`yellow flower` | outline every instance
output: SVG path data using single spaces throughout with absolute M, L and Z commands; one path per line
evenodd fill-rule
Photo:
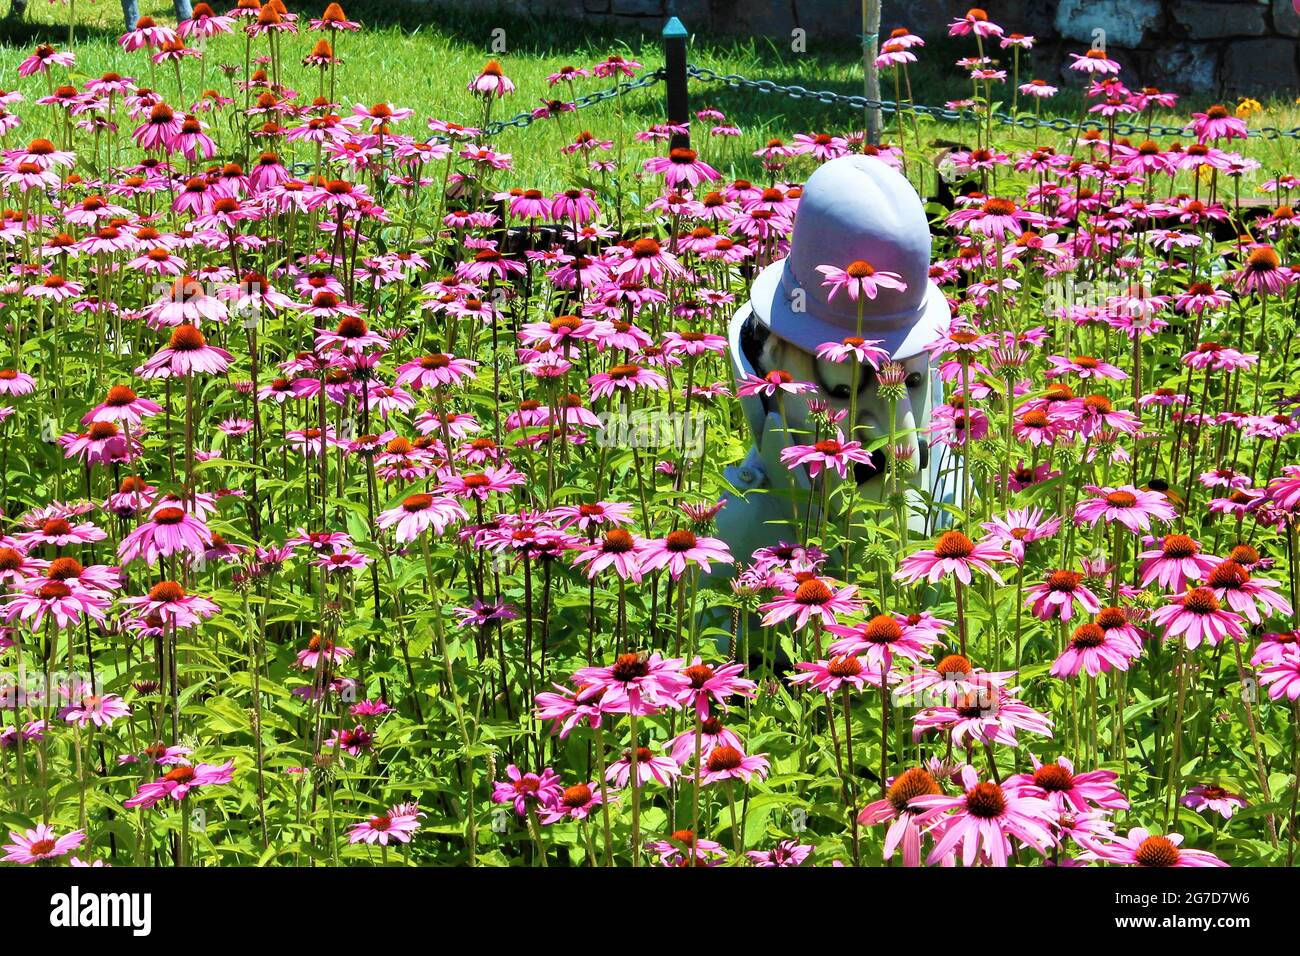
M 1241 97 L 1235 111 L 1235 115 L 1239 118 L 1246 119 L 1257 113 L 1263 113 L 1264 109 L 1262 105 L 1259 101 L 1252 98 Z

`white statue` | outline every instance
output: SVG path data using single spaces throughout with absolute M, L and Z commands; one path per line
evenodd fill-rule
M 859 338 L 877 342 L 905 371 L 906 398 L 896 403 L 893 433 L 910 465 L 909 488 L 923 489 L 936 500 L 952 502 L 957 484 L 946 450 L 925 440 L 932 405 L 943 403 L 943 385 L 924 348 L 947 329 L 951 314 L 946 298 L 929 277 L 931 239 L 923 205 L 907 179 L 878 159 L 856 154 L 825 163 L 806 182 L 796 216 L 789 256 L 766 267 L 754 280 L 749 303 L 736 313 L 729 327 L 730 353 L 737 381 L 781 370 L 797 381 L 817 384 L 817 393 L 783 396 L 785 422 L 775 399 L 756 395 L 740 399 L 755 443 L 744 461 L 723 473 L 735 490 L 717 517 L 718 530 L 737 560 L 747 563 L 756 549 L 798 540 L 789 493 L 792 481 L 805 493 L 812 486 L 805 466 L 789 469 L 779 456 L 789 444 L 811 444 L 813 427 L 808 401 L 815 400 L 847 413 L 852 405 L 857 422 L 840 424 L 847 437 L 867 447 L 889 434 L 887 402 L 879 396 L 877 377 L 869 364 L 859 368 L 857 402 L 850 401 L 854 365 L 817 359 L 818 347 Z M 825 285 L 818 265 L 863 272 L 862 262 L 876 272 L 897 275 L 906 288 L 877 287 L 875 298 L 851 299 L 844 288 L 834 291 Z M 884 451 L 876 450 L 870 464 L 858 464 L 851 473 L 860 494 L 880 501 L 886 492 Z M 913 516 L 909 523 L 916 531 L 930 531 L 936 519 Z

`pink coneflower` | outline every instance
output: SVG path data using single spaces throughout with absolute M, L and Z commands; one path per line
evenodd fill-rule
M 1024 563 L 1027 544 L 1052 537 L 1060 530 L 1061 519 L 1057 516 L 1047 517 L 1040 508 L 1032 507 L 1013 509 L 1006 514 L 981 523 L 981 528 L 987 532 L 984 540 L 1006 550 L 1017 564 Z
M 226 350 L 209 345 L 201 332 L 191 324 L 183 323 L 173 331 L 168 346 L 155 353 L 137 372 L 144 378 L 186 377 L 195 374 L 218 374 L 227 370 L 234 357 Z
M 348 835 L 348 843 L 353 844 L 361 842 L 372 845 L 376 843 L 382 846 L 387 846 L 390 840 L 399 843 L 409 843 L 420 825 L 418 820 L 425 815 L 413 804 L 402 804 L 393 807 L 384 813 L 373 816 L 350 827 Z
M 458 498 L 476 498 L 481 501 L 486 501 L 492 493 L 508 494 L 511 488 L 526 482 L 526 477 L 508 464 L 497 467 L 489 467 L 481 472 L 448 475 L 444 478 L 443 490 Z
M 1189 536 L 1182 534 L 1169 534 L 1160 540 L 1159 549 L 1141 552 L 1137 557 L 1142 561 L 1140 587 L 1145 588 L 1155 581 L 1162 589 L 1179 593 L 1184 590 L 1188 581 L 1201 581 L 1218 564 L 1219 559 L 1201 554 L 1201 545 Z
M 1047 737 L 1052 737 L 1052 721 L 1046 714 L 1040 713 L 986 680 L 978 691 L 963 696 L 950 704 L 944 703 L 924 709 L 913 717 L 913 737 L 918 740 L 928 731 L 940 730 L 947 735 L 953 747 L 970 747 L 979 743 L 988 744 L 998 743 L 1013 747 L 1019 746 L 1016 732 L 1021 730 Z
M 1108 841 L 1089 841 L 1088 846 L 1105 862 L 1144 867 L 1225 867 L 1229 865 L 1208 851 L 1182 848 L 1183 838 L 1181 834 L 1156 835 L 1144 828 L 1132 828 L 1124 837 L 1114 836 Z
M 870 664 L 888 671 L 896 656 L 912 661 L 917 661 L 930 656 L 928 649 L 940 641 L 938 633 L 920 627 L 907 627 L 895 617 L 888 615 L 877 615 L 867 621 L 853 625 L 827 624 L 825 630 L 840 638 L 827 649 L 833 655 L 863 655 Z
M 810 573 L 800 577 L 796 586 L 770 602 L 760 605 L 758 610 L 764 614 L 761 626 L 768 627 L 793 618 L 792 627 L 797 630 L 804 628 L 814 615 L 824 624 L 835 624 L 838 615 L 851 614 L 862 608 L 862 602 L 854 597 L 857 587 L 852 585 L 837 589 L 826 580 Z
M 206 524 L 197 516 L 189 514 L 179 507 L 166 505 L 155 510 L 149 520 L 142 523 L 122 540 L 118 548 L 118 558 L 125 564 L 140 558 L 152 566 L 159 558 L 179 553 L 187 553 L 193 556 L 201 554 L 211 544 L 212 536 Z
M 1203 640 L 1213 647 L 1229 636 L 1239 642 L 1246 639 L 1242 616 L 1223 610 L 1219 598 L 1207 587 L 1197 587 L 1169 599 L 1169 603 L 1153 611 L 1150 618 L 1152 624 L 1165 629 L 1165 636 L 1170 638 L 1182 635 L 1188 649 L 1195 650 Z
M 1282 267 L 1277 253 L 1271 246 L 1260 245 L 1252 247 L 1241 270 L 1237 273 L 1236 280 L 1237 287 L 1243 291 L 1255 293 L 1259 295 L 1279 295 L 1294 279 L 1292 272 Z
M 681 690 L 679 698 L 684 707 L 693 705 L 699 719 L 704 720 L 710 718 L 710 701 L 727 710 L 727 699 L 734 696 L 753 697 L 756 691 L 756 683 L 740 676 L 745 671 L 745 665 L 740 663 L 729 663 L 716 666 L 707 665 L 697 656 L 680 672 L 690 683 Z
M 902 291 L 906 290 L 907 285 L 897 273 L 877 270 L 872 264 L 863 260 L 855 260 L 842 269 L 832 265 L 819 265 L 815 269 L 824 276 L 823 285 L 829 288 L 826 300 L 831 301 L 839 291 L 844 290 L 852 301 L 856 302 L 860 295 L 870 300 L 874 300 L 881 289 Z
M 507 780 L 495 782 L 491 799 L 495 803 L 510 803 L 520 817 L 528 815 L 530 807 L 549 808 L 563 791 L 559 776 L 551 767 L 544 768 L 541 773 L 523 772 L 514 764 L 510 764 L 506 769 Z
M 1041 620 L 1049 620 L 1055 617 L 1067 623 L 1074 615 L 1075 602 L 1089 615 L 1100 611 L 1100 604 L 1095 594 L 1083 583 L 1084 577 L 1082 573 L 1066 569 L 1051 571 L 1043 582 L 1029 588 L 1025 595 L 1025 605 L 1031 607 L 1032 613 Z
M 774 370 L 761 377 L 747 372 L 744 379 L 738 386 L 737 394 L 740 398 L 758 394 L 764 397 L 774 397 L 778 391 L 784 394 L 799 394 L 817 391 L 817 386 L 811 383 L 795 381 L 789 373 L 783 370 Z
M 586 565 L 587 577 L 592 580 L 604 569 L 613 567 L 620 578 L 640 583 L 642 576 L 640 552 L 644 543 L 625 529 L 614 528 L 605 532 L 599 541 L 595 541 L 583 547 L 573 561 L 575 567 Z
M 70 69 L 75 63 L 75 54 L 68 51 L 57 51 L 53 46 L 42 44 L 36 47 L 31 54 L 20 62 L 17 69 L 18 76 L 22 78 L 47 71 L 51 65 L 59 65 Z
M 828 696 L 832 696 L 848 688 L 860 691 L 866 686 L 880 686 L 885 671 L 882 665 L 873 669 L 868 667 L 864 658 L 850 654 L 839 654 L 827 660 L 796 663 L 795 668 L 798 672 L 787 679 L 793 684 L 806 684 Z
M 78 522 L 74 525 L 70 519 L 71 515 L 66 517 L 56 512 L 43 519 L 36 521 L 34 530 L 23 532 L 16 537 L 22 547 L 30 547 L 34 545 L 52 545 L 58 548 L 62 548 L 72 545 L 83 545 L 104 540 L 108 534 L 90 522 Z
M 636 751 L 637 785 L 643 786 L 653 781 L 667 787 L 681 774 L 680 768 L 676 762 L 669 758 L 656 754 L 647 747 L 638 747 Z M 631 779 L 632 763 L 632 754 L 628 750 L 620 759 L 609 766 L 606 772 L 606 780 L 621 788 L 627 786 Z
M 32 629 L 39 632 L 48 614 L 60 629 L 80 623 L 84 616 L 101 622 L 105 620 L 109 606 L 108 596 L 99 591 L 72 587 L 63 581 L 38 579 L 24 589 L 10 595 L 9 600 L 0 610 L 0 614 L 8 623 L 17 620 L 30 622 Z
M 727 859 L 727 853 L 718 842 L 697 836 L 691 829 L 679 829 L 671 833 L 667 838 L 649 843 L 646 847 L 649 851 L 658 855 L 658 864 L 663 867 L 674 868 L 701 867 L 716 867 Z
M 971 584 L 973 570 L 986 574 L 999 584 L 1003 582 L 991 565 L 997 562 L 1010 560 L 1012 556 L 989 541 L 973 542 L 961 531 L 947 531 L 940 535 L 932 549 L 918 551 L 904 558 L 894 578 L 905 584 L 913 584 L 923 579 L 930 583 L 936 583 L 944 576 L 952 574 L 963 584 Z
M 362 726 L 358 725 L 351 728 L 335 728 L 324 745 L 325 751 L 341 751 L 355 757 L 371 753 L 376 743 L 376 735 Z M 317 692 L 317 687 L 313 686 L 302 689 L 313 695 Z
M 1279 700 L 1284 697 L 1292 701 L 1300 699 L 1300 652 L 1294 642 L 1280 650 L 1260 672 L 1259 680 L 1261 685 L 1266 686 L 1271 700 Z
M 807 464 L 809 476 L 814 479 L 827 467 L 833 469 L 843 479 L 847 478 L 850 463 L 870 463 L 871 455 L 863 449 L 860 442 L 846 440 L 843 432 L 837 429 L 835 438 L 821 440 L 812 445 L 791 445 L 781 450 L 780 460 L 791 469 Z
M 787 839 L 779 842 L 773 849 L 766 851 L 747 851 L 746 856 L 754 866 L 762 868 L 787 867 L 800 867 L 814 851 L 814 846 L 799 843 L 796 839 Z
M 316 350 L 334 349 L 353 355 L 361 355 L 372 349 L 384 350 L 389 344 L 384 336 L 371 330 L 363 319 L 356 315 L 345 314 L 336 296 L 328 292 L 318 292 L 313 299 L 312 307 L 303 311 L 307 316 L 326 310 L 343 316 L 334 330 L 317 328 L 314 343 Z M 326 299 L 330 300 L 328 306 L 321 303 Z
M 28 374 L 12 369 L 0 369 L 0 394 L 15 396 L 29 395 L 35 388 L 35 380 Z
M 1241 615 L 1253 625 L 1260 625 L 1263 621 L 1261 609 L 1268 615 L 1290 616 L 1292 612 L 1291 603 L 1275 591 L 1282 587 L 1280 582 L 1252 576 L 1243 565 L 1230 558 L 1217 563 L 1204 577 L 1203 586 L 1208 589 L 1233 612 Z
M 1157 492 L 1143 490 L 1129 484 L 1115 488 L 1086 485 L 1085 489 L 1091 496 L 1076 507 L 1074 518 L 1076 524 L 1093 526 L 1099 521 L 1118 522 L 1134 533 L 1148 530 L 1152 519 L 1167 523 L 1175 520 L 1177 514 L 1164 495 Z
M 714 747 L 704 760 L 704 764 L 701 779 L 704 784 L 738 779 L 747 784 L 755 775 L 761 780 L 765 778 L 770 767 L 765 754 L 745 755 L 740 749 L 726 745 Z
M 134 608 L 143 617 L 154 616 L 166 623 L 170 623 L 179 628 L 185 628 L 195 626 L 219 612 L 219 606 L 204 597 L 187 593 L 179 583 L 172 581 L 163 581 L 152 586 L 146 596 L 123 598 L 123 603 Z
M 483 68 L 480 73 L 468 84 L 467 89 L 469 93 L 487 98 L 501 98 L 515 91 L 515 85 L 509 78 L 505 76 L 500 63 L 495 60 L 490 60 Z
M 13 842 L 2 847 L 5 851 L 4 861 L 22 864 L 31 864 L 65 855 L 70 851 L 79 847 L 85 841 L 85 831 L 78 829 L 59 837 L 47 824 L 42 823 L 24 832 L 9 831 L 9 837 Z
M 1198 344 L 1196 348 L 1182 357 L 1182 365 L 1197 370 L 1228 371 L 1239 370 L 1251 367 L 1257 363 L 1259 357 L 1252 355 L 1247 355 L 1239 351 L 1216 342 L 1209 341 Z
M 541 816 L 541 823 L 549 825 L 564 820 L 584 820 L 602 804 L 601 787 L 596 783 L 580 783 L 563 789 Z
M 964 36 L 973 35 L 979 38 L 1001 37 L 1004 31 L 1002 27 L 988 19 L 987 13 L 982 8 L 971 8 L 963 16 L 952 21 L 949 25 L 949 36 Z
M 1136 657 L 1139 649 L 1130 643 L 1114 630 L 1108 630 L 1096 623 L 1088 622 L 1075 628 L 1066 650 L 1054 661 L 1049 672 L 1051 676 L 1059 678 L 1074 677 L 1082 670 L 1091 678 L 1114 669 L 1126 672 L 1130 661 Z
M 1136 433 L 1140 427 L 1140 420 L 1131 411 L 1115 409 L 1110 399 L 1099 393 L 1055 403 L 1053 410 L 1062 421 L 1072 424 L 1085 437 L 1090 437 L 1100 432 L 1109 431 L 1127 435 Z
M 961 772 L 961 780 L 965 793 L 958 797 L 939 795 L 923 795 L 912 798 L 910 806 L 921 811 L 917 822 L 923 826 L 942 820 L 943 832 L 926 861 L 931 864 L 940 861 L 961 844 L 963 865 L 972 866 L 979 860 L 994 866 L 1005 866 L 1012 851 L 1011 837 L 1042 853 L 1056 843 L 1049 829 L 1054 814 L 1051 805 L 1042 798 L 1012 793 L 995 782 L 980 782 L 975 768 L 966 765 Z
M 296 666 L 305 670 L 315 670 L 323 659 L 331 664 L 339 664 L 352 657 L 354 652 L 348 648 L 336 646 L 333 642 L 326 640 L 319 634 L 314 634 L 309 641 L 307 647 L 297 653 Z
M 685 186 L 694 189 L 702 183 L 720 178 L 716 169 L 700 160 L 696 151 L 686 148 L 673 148 L 667 156 L 656 156 L 644 161 L 643 166 L 647 172 L 663 175 L 666 186 L 670 189 L 675 189 Z
M 436 496 L 428 493 L 418 493 L 406 497 L 398 507 L 381 512 L 376 519 L 378 527 L 382 529 L 395 528 L 395 538 L 400 543 L 414 540 L 432 526 L 435 536 L 441 536 L 451 522 L 468 520 L 468 514 L 459 502 L 449 497 Z
M 705 574 L 711 569 L 710 561 L 731 563 L 733 558 L 726 544 L 719 539 L 699 536 L 685 528 L 669 532 L 664 539 L 650 539 L 644 543 L 641 556 L 643 570 L 648 572 L 667 567 L 673 580 L 678 579 L 691 563 L 696 563 Z
M 220 34 L 233 32 L 234 20 L 231 16 L 217 15 L 209 4 L 201 2 L 194 5 L 191 18 L 179 22 L 176 31 L 180 37 L 187 38 L 191 36 L 201 39 L 209 39 Z
M 1231 819 L 1236 809 L 1249 805 L 1246 799 L 1217 785 L 1199 784 L 1190 788 L 1186 794 L 1180 799 L 1180 803 L 1199 813 L 1207 810 L 1218 812 L 1224 820 Z
M 176 766 L 155 780 L 140 785 L 135 796 L 125 801 L 123 806 L 129 809 L 139 807 L 151 807 L 165 799 L 180 801 L 190 792 L 200 787 L 227 784 L 233 779 L 234 760 L 218 765 L 200 763 L 194 766 L 184 765 Z
M 690 682 L 681 672 L 681 659 L 664 659 L 657 653 L 627 653 L 618 656 L 613 664 L 607 667 L 582 667 L 573 674 L 573 681 L 584 688 L 578 697 L 584 701 L 597 696 L 600 700 L 602 709 L 611 713 L 624 713 L 635 712 L 639 715 L 653 714 L 663 706 L 679 709 L 678 697 Z
M 535 698 L 536 713 L 539 721 L 551 721 L 551 733 L 558 733 L 561 739 L 566 738 L 579 724 L 595 728 L 601 726 L 603 712 L 599 696 L 579 700 L 579 692 L 557 685 L 553 685 L 558 693 L 544 692 L 538 693 Z
M 1121 71 L 1121 65 L 1116 61 L 1108 58 L 1104 49 L 1090 49 L 1084 54 L 1069 54 L 1074 61 L 1068 66 L 1071 70 L 1092 75 L 1115 75 Z
M 395 384 L 401 386 L 408 385 L 416 389 L 455 385 L 468 378 L 472 378 L 473 371 L 479 363 L 470 360 L 458 358 L 442 353 L 431 353 L 399 366 Z
M 1214 105 L 1205 111 L 1194 113 L 1189 128 L 1196 137 L 1199 143 L 1220 139 L 1247 138 L 1249 130 L 1245 121 L 1232 115 L 1224 105 Z
M 879 340 L 868 340 L 850 336 L 838 342 L 826 342 L 817 347 L 816 354 L 818 359 L 839 364 L 852 359 L 861 365 L 868 365 L 877 371 L 890 360 L 891 354 L 887 349 L 878 348 Z
M 155 104 L 151 109 L 148 119 L 134 131 L 133 136 L 138 146 L 146 150 L 172 151 L 172 145 L 182 126 L 182 122 L 166 104 L 160 102 Z
M 1086 355 L 1080 355 L 1069 358 L 1049 354 L 1046 359 L 1053 366 L 1045 372 L 1045 377 L 1052 378 L 1072 374 L 1084 380 L 1095 379 L 1123 380 L 1129 378 L 1128 373 L 1109 363 Z
M 99 728 L 106 728 L 111 726 L 114 720 L 131 715 L 131 709 L 119 696 L 111 694 L 103 695 L 90 694 L 83 697 L 77 702 L 60 710 L 58 716 L 69 723 L 82 727 L 92 723 Z
M 150 400 L 139 397 L 128 385 L 111 386 L 104 401 L 90 410 L 82 419 L 82 423 L 87 425 L 93 422 L 125 422 L 133 426 L 139 425 L 144 417 L 156 415 L 163 411 L 162 406 Z
M 921 865 L 921 847 L 924 830 L 917 822 L 917 817 L 924 812 L 922 808 L 912 808 L 912 800 L 924 796 L 941 796 L 942 792 L 936 779 L 925 769 L 914 766 L 889 782 L 885 798 L 868 805 L 859 813 L 858 822 L 865 825 L 874 825 L 890 821 L 884 840 L 883 859 L 890 860 L 901 845 L 904 866 L 917 867 Z
M 1098 770 L 1076 773 L 1073 763 L 1065 756 L 1058 757 L 1054 763 L 1042 763 L 1036 755 L 1030 754 L 1035 772 L 1015 775 L 1007 779 L 1005 785 L 1008 790 L 1045 798 L 1058 813 L 1083 815 L 1095 812 L 1112 812 L 1126 809 L 1130 806 L 1127 797 L 1114 785 L 1118 774 L 1107 770 Z
M 587 380 L 590 387 L 590 394 L 593 399 L 613 396 L 620 390 L 631 392 L 640 389 L 662 390 L 667 387 L 667 379 L 658 372 L 640 365 L 627 363 L 613 366 L 607 371 L 590 376 Z
M 641 69 L 642 65 L 638 62 L 624 57 L 618 54 L 611 54 L 603 61 L 594 65 L 592 69 L 593 75 L 598 78 L 606 78 L 622 76 L 631 77 L 635 75 L 635 71 Z

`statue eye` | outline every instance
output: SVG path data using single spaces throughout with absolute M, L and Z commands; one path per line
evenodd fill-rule
M 850 398 L 851 391 L 850 386 L 841 384 L 829 389 L 829 395 L 835 399 L 846 400 Z
M 924 377 L 920 372 L 913 372 L 908 375 L 905 381 L 906 387 L 910 389 L 914 389 L 918 388 L 922 385 Z

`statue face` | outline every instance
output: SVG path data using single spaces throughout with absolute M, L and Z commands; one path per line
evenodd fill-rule
M 814 429 L 809 406 L 809 399 L 824 401 L 833 409 L 847 414 L 850 408 L 853 371 L 852 363 L 839 364 L 821 360 L 776 337 L 769 337 L 764 344 L 761 357 L 764 372 L 782 368 L 798 380 L 818 385 L 818 393 L 787 396 L 783 402 L 791 430 L 807 434 L 793 436 L 796 442 L 808 442 Z M 895 407 L 893 428 L 896 443 L 906 449 L 914 473 L 925 467 L 922 451 L 924 439 L 916 430 L 928 424 L 930 408 L 930 367 L 928 355 L 922 354 L 901 361 L 906 371 L 907 398 Z M 855 427 L 852 437 L 867 447 L 889 435 L 888 405 L 879 395 L 876 377 L 870 366 L 863 366 L 859 372 Z M 879 499 L 885 491 L 884 470 L 885 457 L 883 448 L 873 452 L 871 465 L 857 465 L 853 471 L 861 493 Z M 849 421 L 840 426 L 849 435 Z

